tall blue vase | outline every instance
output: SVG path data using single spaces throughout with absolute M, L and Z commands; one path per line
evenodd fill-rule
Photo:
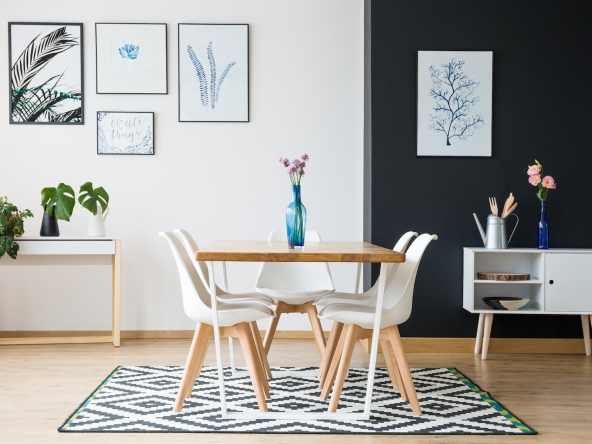
M 539 219 L 538 224 L 538 249 L 549 249 L 548 242 L 549 232 L 548 221 L 546 211 L 546 202 L 541 200 L 541 210 Z
M 288 244 L 290 249 L 294 249 L 296 247 L 303 247 L 304 245 L 306 224 L 306 209 L 301 201 L 301 192 L 300 185 L 292 185 L 292 201 L 288 206 L 286 212 L 286 220 Z

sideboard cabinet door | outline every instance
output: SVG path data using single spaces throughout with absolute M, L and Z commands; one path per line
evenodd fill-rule
M 546 257 L 545 290 L 545 310 L 553 312 L 572 312 L 579 313 L 592 311 L 592 254 L 547 253 Z

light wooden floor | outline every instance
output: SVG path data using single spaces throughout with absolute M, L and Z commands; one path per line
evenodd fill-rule
M 254 443 L 297 443 L 306 440 L 307 444 L 318 443 L 387 443 L 398 442 L 423 443 L 592 443 L 592 358 L 581 355 L 491 355 L 486 362 L 471 354 L 408 354 L 411 367 L 456 367 L 506 407 L 539 432 L 539 436 L 381 436 L 263 435 L 183 434 L 87 434 L 59 433 L 55 430 L 66 418 L 117 365 L 183 365 L 189 348 L 189 340 L 143 340 L 122 340 L 122 347 L 117 349 L 108 344 L 88 344 L 29 346 L 0 346 L 0 443 L 120 443 L 230 442 L 240 440 L 241 444 Z M 313 340 L 277 339 L 271 347 L 270 365 L 318 365 L 318 355 Z M 368 357 L 359 343 L 352 359 L 352 366 L 367 365 Z M 205 365 L 214 365 L 213 343 Z

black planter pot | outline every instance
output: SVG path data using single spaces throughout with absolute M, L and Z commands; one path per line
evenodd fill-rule
M 44 213 L 40 232 L 40 236 L 58 236 L 60 235 L 58 223 L 56 216 L 56 209 L 54 205 L 51 217 L 44 209 Z

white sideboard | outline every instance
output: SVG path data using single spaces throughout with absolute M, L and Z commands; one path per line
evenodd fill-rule
M 120 346 L 120 315 L 121 257 L 121 240 L 116 238 L 92 237 L 72 237 L 64 236 L 52 237 L 24 236 L 15 239 L 19 246 L 18 256 L 25 255 L 48 255 L 52 256 L 73 255 L 107 255 L 112 257 L 112 331 L 110 336 L 82 336 L 50 337 L 4 338 L 0 338 L 0 345 L 62 343 L 81 343 L 112 342 L 115 347 Z
M 582 324 L 586 355 L 590 355 L 590 325 L 592 318 L 592 250 L 584 249 L 490 249 L 465 247 L 464 252 L 463 295 L 463 308 L 472 313 L 480 313 L 475 349 L 475 353 L 479 353 L 482 343 L 482 359 L 486 359 L 494 314 L 561 314 L 580 315 Z M 511 311 L 493 309 L 485 304 L 481 298 L 493 296 L 510 296 L 527 298 L 531 301 L 519 310 Z M 477 279 L 478 272 L 505 272 L 528 273 L 532 279 L 525 281 L 494 281 Z

